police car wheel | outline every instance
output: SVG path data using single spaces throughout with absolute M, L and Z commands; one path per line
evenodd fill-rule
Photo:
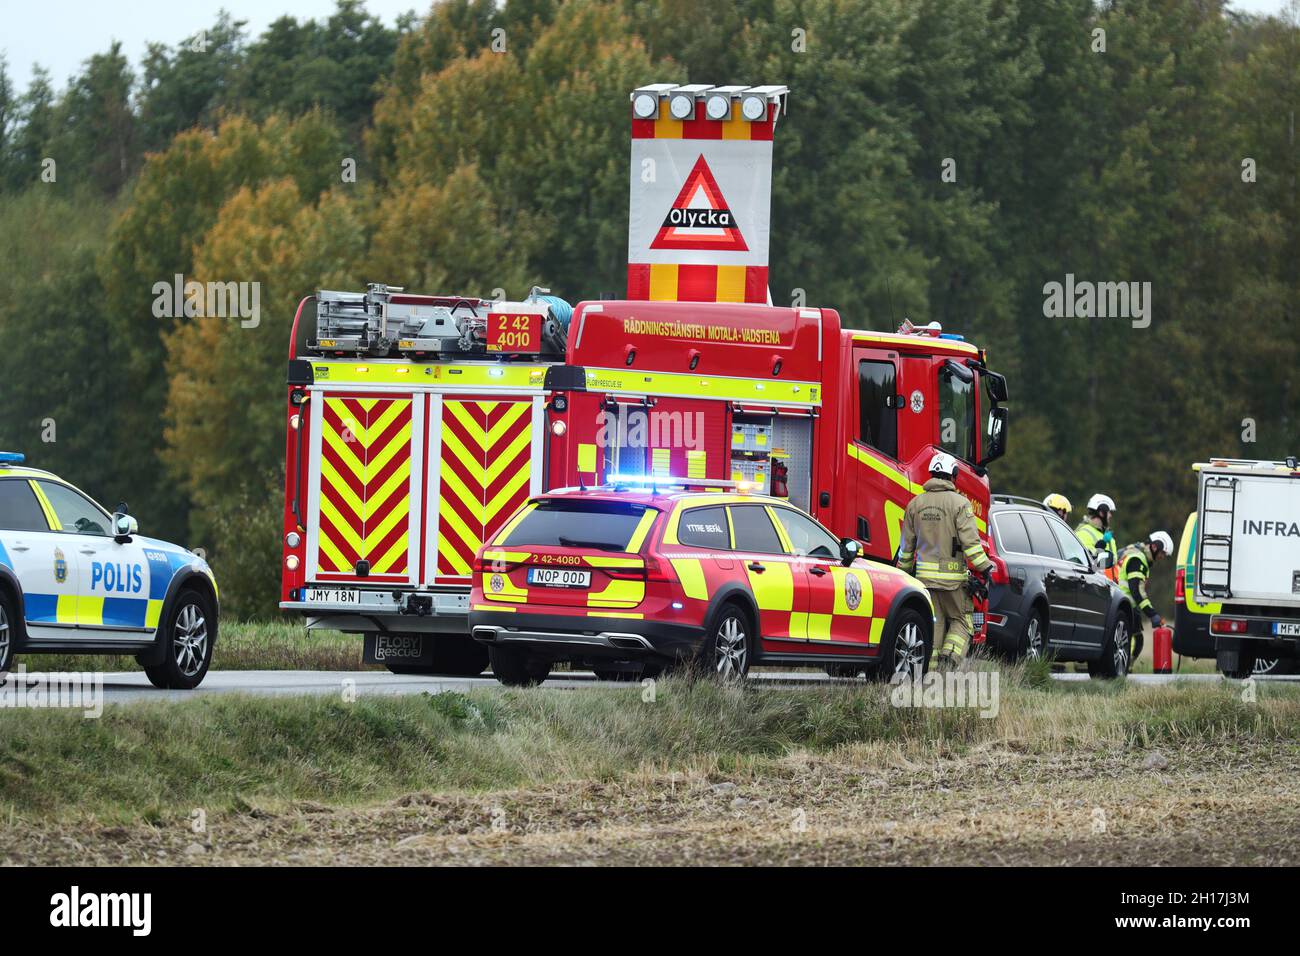
M 203 596 L 195 590 L 185 590 L 178 595 L 167 621 L 161 626 L 159 639 L 164 643 L 162 663 L 145 667 L 148 678 L 156 687 L 168 689 L 192 689 L 201 683 L 210 665 L 216 634 L 216 620 Z
M 928 669 L 932 636 L 924 618 L 920 613 L 909 608 L 900 614 L 891 633 L 887 636 L 882 644 L 880 662 L 869 676 L 879 680 L 893 680 L 896 675 L 923 673 Z
M 753 654 L 754 640 L 748 614 L 736 604 L 723 605 L 702 649 L 700 662 L 704 670 L 723 681 L 743 681 L 748 672 Z
M 10 670 L 13 660 L 17 636 L 15 623 L 16 619 L 10 598 L 0 591 L 0 673 Z
M 499 646 L 489 646 L 489 655 L 493 673 L 499 682 L 508 686 L 531 686 L 542 683 L 549 675 L 551 668 L 551 662 L 535 659 L 525 651 L 518 648 Z

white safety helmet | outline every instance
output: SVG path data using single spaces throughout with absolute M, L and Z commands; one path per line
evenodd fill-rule
M 1117 510 L 1114 502 L 1109 496 L 1102 494 L 1094 494 L 1088 501 L 1086 507 L 1088 511 L 1096 513 L 1101 511 L 1103 507 L 1113 514 Z
M 1152 545 L 1159 544 L 1162 550 L 1165 555 L 1171 555 L 1173 548 L 1173 543 L 1169 534 L 1161 529 L 1150 534 L 1147 541 Z
M 951 478 L 957 474 L 958 466 L 956 459 L 952 456 L 943 452 L 938 452 L 931 458 L 928 469 L 929 473 L 936 475 L 941 475 Z

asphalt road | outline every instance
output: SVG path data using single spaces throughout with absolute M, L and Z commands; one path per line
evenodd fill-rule
M 182 700 L 204 695 L 242 693 L 255 695 L 338 694 L 349 688 L 359 697 L 378 694 L 394 695 L 453 690 L 462 692 L 475 688 L 500 686 L 490 675 L 467 678 L 396 675 L 380 671 L 210 671 L 201 687 L 193 691 L 165 691 L 152 688 L 143 672 L 111 672 L 104 675 L 104 703 L 123 703 L 144 700 Z M 781 685 L 831 683 L 834 679 L 810 670 L 790 672 L 758 672 L 750 678 L 764 684 Z M 586 671 L 547 679 L 545 688 L 577 690 L 592 687 L 630 687 L 625 683 L 602 682 Z M 1174 680 L 1193 681 L 1217 681 L 1223 679 L 1216 674 L 1166 675 L 1141 674 L 1131 676 L 1130 681 L 1142 685 L 1164 684 Z M 1059 673 L 1052 676 L 1062 681 L 1089 680 L 1087 674 Z M 1296 682 L 1299 676 L 1263 679 Z

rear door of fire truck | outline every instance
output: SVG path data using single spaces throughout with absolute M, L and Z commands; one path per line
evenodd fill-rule
M 318 588 L 315 600 L 347 604 L 357 584 L 412 586 L 419 581 L 419 518 L 423 504 L 422 483 L 427 397 L 415 391 L 322 383 L 314 388 L 309 404 L 310 436 L 307 518 L 307 581 Z
M 400 390 L 385 386 L 317 384 L 310 405 L 307 546 L 307 583 L 331 593 L 314 595 L 316 600 L 345 604 L 358 584 L 398 587 L 468 586 L 475 552 L 530 495 L 542 491 L 544 455 L 543 368 L 468 362 L 410 367 L 427 371 L 419 385 Z M 367 366 L 375 376 L 404 367 L 393 363 L 368 362 Z
M 426 489 L 430 505 L 424 528 L 422 583 L 429 585 L 469 584 L 475 553 L 530 496 L 543 490 L 544 439 L 545 429 L 542 395 L 493 392 L 467 393 L 452 391 L 429 396 Z

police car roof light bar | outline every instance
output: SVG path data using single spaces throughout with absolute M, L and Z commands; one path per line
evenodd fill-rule
M 0 464 L 22 464 L 25 460 L 25 454 L 14 452 L 0 452 Z

